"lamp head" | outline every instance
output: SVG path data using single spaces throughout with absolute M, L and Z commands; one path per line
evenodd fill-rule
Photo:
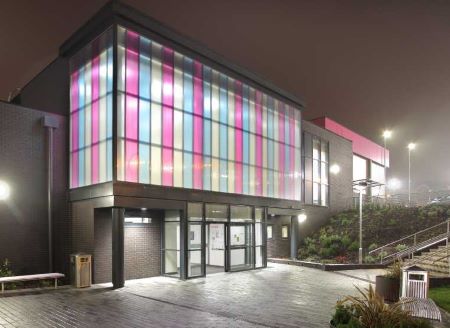
M 416 148 L 416 144 L 414 143 L 409 143 L 407 147 L 408 149 L 408 150 L 412 151 L 413 150 Z
M 383 133 L 383 137 L 384 139 L 388 139 L 392 137 L 392 131 L 390 130 L 385 130 Z
M 10 188 L 8 184 L 4 181 L 1 181 L 0 179 L 0 201 L 3 200 L 7 200 L 9 198 L 10 194 Z
M 299 223 L 302 223 L 306 221 L 307 217 L 307 215 L 303 212 L 299 214 L 298 214 L 297 218 Z

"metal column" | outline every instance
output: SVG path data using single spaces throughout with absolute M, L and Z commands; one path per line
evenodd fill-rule
M 295 259 L 297 258 L 298 248 L 298 220 L 297 216 L 291 216 L 291 226 L 290 245 L 290 255 L 291 259 Z
M 124 286 L 124 215 L 125 211 L 124 208 L 112 208 L 112 278 L 113 288 L 120 288 Z

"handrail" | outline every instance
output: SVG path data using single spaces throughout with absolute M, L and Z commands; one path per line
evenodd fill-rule
M 406 255 L 414 253 L 417 251 L 443 241 L 444 240 L 448 237 L 447 233 L 445 233 L 431 238 L 418 244 L 412 246 L 400 251 L 388 255 L 381 258 L 381 262 L 382 262 L 387 259 L 394 257 L 401 257 L 402 255 Z
M 446 248 L 441 251 L 442 250 L 438 250 L 432 253 L 428 254 L 428 256 L 423 257 L 416 259 L 415 259 L 408 264 L 409 265 L 413 265 L 422 262 L 422 261 L 432 259 L 435 255 L 436 257 L 436 253 L 441 253 L 446 252 L 447 254 L 445 256 L 434 261 L 432 262 L 434 263 L 444 258 L 449 257 L 450 257 L 450 254 L 448 254 L 449 249 L 450 251 L 450 246 L 446 246 Z
M 369 251 L 369 254 L 372 254 L 379 250 L 381 250 L 387 247 L 409 238 L 416 236 L 419 234 L 445 224 L 449 224 L 450 223 L 450 219 L 447 219 L 447 220 L 443 222 L 433 226 L 427 228 L 410 235 L 407 236 L 392 242 L 377 248 L 371 251 Z

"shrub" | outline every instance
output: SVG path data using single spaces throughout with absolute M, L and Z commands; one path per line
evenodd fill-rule
M 8 259 L 5 259 L 0 265 L 0 277 L 4 277 L 13 276 L 13 272 L 10 268 L 10 263 Z
M 364 261 L 365 263 L 372 264 L 377 262 L 377 258 L 374 257 L 370 255 L 366 255 L 368 256 L 365 256 Z
M 379 246 L 375 243 L 371 243 L 373 244 L 370 244 L 368 248 L 369 252 L 374 250 Z
M 341 239 L 341 244 L 342 242 L 343 247 L 347 248 L 351 245 L 352 241 L 350 237 L 348 235 L 344 235 Z
M 409 247 L 405 244 L 398 244 L 395 248 L 397 252 L 403 251 L 404 250 L 408 248 Z
M 359 245 L 358 241 L 353 241 L 348 248 L 349 251 L 358 251 L 359 249 Z
M 398 260 L 391 264 L 386 270 L 386 272 L 385 276 L 391 278 L 399 279 L 400 280 L 402 276 L 402 272 L 403 262 L 400 260 Z
M 349 261 L 347 256 L 336 256 L 335 258 L 335 262 L 338 263 L 342 264 L 343 263 L 348 263 Z

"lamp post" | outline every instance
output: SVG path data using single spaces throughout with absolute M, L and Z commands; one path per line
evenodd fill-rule
M 363 206 L 362 205 L 363 199 L 362 195 L 363 191 L 367 186 L 367 182 L 363 181 L 362 181 L 360 182 L 359 182 L 356 188 L 359 190 L 359 264 L 363 264 L 363 255 L 362 238 L 363 240 L 362 233 L 362 210 Z
M 387 139 L 390 139 L 392 135 L 392 131 L 388 130 L 383 131 L 384 147 L 383 163 L 384 167 L 384 180 L 386 183 L 387 179 L 387 174 L 386 159 L 386 155 L 387 149 L 386 145 L 387 143 Z M 384 191 L 385 195 L 385 200 L 386 198 L 386 186 Z
M 409 143 L 407 147 L 408 149 L 408 204 L 410 207 L 411 203 L 411 152 L 416 148 L 416 144 L 414 143 Z

